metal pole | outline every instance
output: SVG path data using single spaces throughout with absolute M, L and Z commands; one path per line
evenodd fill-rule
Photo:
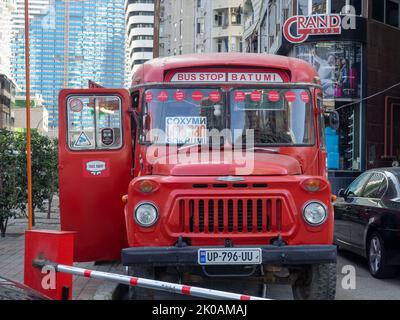
M 153 47 L 153 58 L 158 58 L 160 55 L 160 31 L 161 15 L 160 17 L 161 9 L 161 0 L 155 0 L 154 3 L 154 26 Z
M 33 223 L 33 218 L 32 195 L 32 177 L 31 140 L 31 118 L 30 95 L 30 68 L 29 45 L 29 9 L 28 0 L 25 0 L 25 57 L 26 79 L 26 125 L 27 129 L 26 133 L 27 141 L 27 172 L 28 194 L 28 229 L 32 231 Z
M 202 298 L 217 300 L 271 300 L 258 297 L 251 296 L 221 291 L 190 286 L 147 279 L 133 277 L 122 275 L 90 270 L 58 264 L 37 260 L 32 264 L 37 268 L 41 268 L 47 265 L 54 268 L 57 272 L 69 274 L 77 276 L 106 281 L 142 288 L 153 290 L 163 291 L 177 294 Z
M 69 27 L 70 19 L 70 0 L 65 0 L 64 3 L 64 88 L 67 88 L 69 83 L 69 52 L 69 37 L 70 25 Z

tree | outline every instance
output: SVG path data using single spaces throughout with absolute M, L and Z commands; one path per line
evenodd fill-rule
M 38 146 L 39 148 L 37 154 L 38 165 L 42 169 L 37 171 L 41 173 L 39 188 L 44 199 L 45 197 L 48 201 L 48 211 L 47 218 L 50 219 L 51 217 L 51 211 L 52 203 L 54 195 L 58 190 L 58 142 L 59 141 L 43 137 L 39 138 L 38 136 Z M 36 151 L 34 155 L 35 157 Z
M 0 129 L 0 236 L 5 238 L 5 235 L 9 219 L 15 216 L 15 209 L 18 202 L 21 198 L 21 189 L 18 185 L 19 178 L 18 175 L 18 162 L 17 160 L 19 156 L 17 151 L 15 137 L 13 133 L 4 129 Z
M 51 205 L 54 193 L 57 192 L 58 186 L 58 145 L 57 141 L 41 135 L 36 131 L 32 131 L 31 138 L 32 166 L 32 187 L 33 225 L 35 225 L 35 210 L 39 209 L 44 210 L 45 199 L 49 201 L 48 213 L 48 217 L 50 217 Z M 21 156 L 19 160 L 26 173 L 26 154 L 26 138 L 25 134 L 17 133 L 18 148 Z M 19 184 L 24 187 L 25 193 L 25 197 L 27 197 L 27 181 L 26 174 L 23 174 L 19 180 Z M 26 203 L 24 203 L 19 206 L 21 210 L 26 210 Z
M 1 236 L 4 238 L 9 219 L 16 215 L 17 210 L 26 211 L 27 203 L 27 151 L 26 134 L 22 132 L 12 132 L 4 129 L 0 129 L 0 228 Z M 35 210 L 38 209 L 44 210 L 45 199 L 49 201 L 48 214 L 48 218 L 50 218 L 52 200 L 54 195 L 58 189 L 58 141 L 41 135 L 36 131 L 32 131 L 32 189 L 33 211 L 33 225 L 35 225 Z

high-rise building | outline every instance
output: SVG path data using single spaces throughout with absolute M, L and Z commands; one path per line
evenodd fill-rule
M 125 12 L 126 34 L 126 58 L 125 85 L 130 86 L 133 74 L 141 64 L 153 58 L 153 47 L 154 25 L 154 0 L 125 0 Z
M 245 52 L 258 53 L 259 51 L 258 45 L 259 43 L 259 29 L 258 27 L 260 23 L 263 10 L 266 7 L 267 1 L 259 0 L 246 0 L 244 4 L 243 14 L 244 18 L 244 26 L 243 43 Z
M 38 10 L 33 12 L 34 7 L 32 2 L 30 26 L 31 89 L 32 94 L 41 94 L 44 100 L 44 106 L 49 110 L 49 129 L 58 127 L 58 95 L 61 88 L 80 88 L 88 86 L 88 81 L 92 80 L 106 87 L 122 87 L 124 80 L 124 58 L 125 54 L 124 41 L 124 0 L 103 0 L 79 1 L 49 0 L 48 6 L 42 1 L 36 1 Z M 14 20 L 13 59 L 12 74 L 23 91 L 25 90 L 24 34 L 18 14 Z
M 244 0 L 163 0 L 161 4 L 161 28 L 160 51 L 162 56 L 167 56 L 194 53 L 227 52 L 242 52 L 243 21 L 242 17 Z
M 9 127 L 11 126 L 11 108 L 15 100 L 15 84 L 11 77 L 11 64 L 10 66 L 11 58 L 11 15 L 15 8 L 15 0 L 2 0 L 0 3 L 0 128 Z
M 13 33 L 17 32 L 20 30 L 24 30 L 25 26 L 25 0 L 14 0 L 16 4 L 16 9 L 13 13 Z M 37 15 L 41 15 L 45 14 L 49 11 L 49 7 L 52 0 L 29 0 L 29 19 L 34 19 Z

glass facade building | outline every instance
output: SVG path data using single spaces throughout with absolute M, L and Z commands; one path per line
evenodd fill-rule
M 44 105 L 49 111 L 49 127 L 54 128 L 58 126 L 58 95 L 60 90 L 64 88 L 84 88 L 88 86 L 88 81 L 91 80 L 105 87 L 122 87 L 124 80 L 124 59 L 125 55 L 124 42 L 125 27 L 124 22 L 124 0 L 108 0 L 74 1 L 52 0 L 47 10 L 36 15 L 31 19 L 30 26 L 31 89 L 32 94 L 42 94 L 44 101 Z M 12 74 L 23 91 L 25 86 L 24 36 L 23 30 L 15 33 L 13 41 L 13 63 Z

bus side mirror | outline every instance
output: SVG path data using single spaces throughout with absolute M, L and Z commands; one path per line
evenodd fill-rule
M 339 129 L 340 125 L 340 117 L 338 112 L 336 111 L 327 111 L 325 114 L 325 118 L 326 126 L 331 128 L 336 131 L 337 130 Z
M 151 116 L 147 114 L 143 115 L 143 129 L 146 130 L 150 130 L 151 124 Z
M 340 189 L 338 193 L 338 196 L 342 198 L 346 198 L 346 193 L 345 189 Z
M 136 109 L 130 109 L 129 112 L 131 116 L 134 120 L 137 126 L 141 125 L 140 124 L 139 119 L 139 114 Z

